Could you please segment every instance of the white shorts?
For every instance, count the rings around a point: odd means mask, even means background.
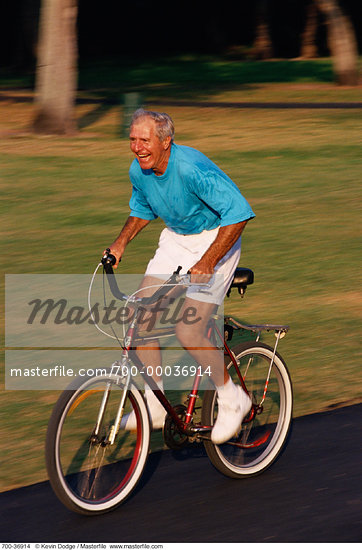
[[[189,235],[184,235],[178,234],[166,227],[161,233],[157,249],[154,256],[148,264],[146,271],[146,275],[151,275],[162,280],[167,280],[172,273],[180,266],[182,267],[181,273],[184,274],[197,263],[215,239],[218,233],[219,227],[209,231],[205,230],[199,234]],[[215,267],[214,275],[210,282],[211,286],[207,288],[196,285],[192,285],[187,289],[186,296],[199,301],[213,303],[221,306],[231,282],[234,272],[238,264],[240,258],[241,238],[239,239]]]

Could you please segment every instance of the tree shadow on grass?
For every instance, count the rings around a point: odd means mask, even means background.
[[[98,104],[90,111],[81,116],[77,121],[77,125],[79,130],[81,130],[93,124],[99,120],[108,113],[108,112],[114,105],[114,103],[105,101]]]
[[[300,82],[329,83],[333,82],[333,73],[330,60],[283,60],[231,62],[223,59],[215,60],[197,57],[189,59],[179,57],[141,60],[131,63],[115,59],[101,65],[94,63],[90,66],[86,64],[80,68],[80,81],[82,88],[90,90],[107,90],[109,96],[114,98],[120,94],[132,91],[144,92],[149,99],[167,97],[171,99],[192,99],[196,101],[208,99],[215,94],[241,86],[245,89],[251,90],[256,86],[264,83],[289,83]]]

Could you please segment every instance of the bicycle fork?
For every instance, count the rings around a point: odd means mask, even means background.
[[[127,378],[123,388],[121,397],[117,412],[113,423],[110,428],[109,432],[102,442],[102,445],[113,445],[120,426],[121,421],[130,381],[130,376],[127,376]],[[91,443],[100,443],[99,435],[103,422],[111,391],[111,382],[107,382],[106,387],[103,393],[102,400],[98,412],[96,423],[90,438]]]
[[[120,401],[114,422],[111,427],[108,435],[104,442],[105,445],[113,445],[119,430],[125,406],[127,394],[130,384],[131,376],[130,369],[126,368],[126,375],[121,376],[125,381],[123,387],[122,395]],[[127,365],[129,358],[129,351],[134,334],[135,328],[135,318],[134,318],[128,330],[125,340],[125,347],[123,348],[121,364],[116,367],[121,368],[121,375],[123,372],[122,367]],[[107,403],[109,396],[111,383],[108,381],[99,412],[98,418],[96,426],[99,430],[105,411],[105,407],[102,403]],[[113,367],[115,364],[112,365],[112,369]]]
[[[102,443],[104,446],[109,445],[113,445],[119,429],[122,417],[124,411],[124,407],[131,379],[130,370],[126,368],[127,375],[121,376],[125,381],[123,388],[122,394],[114,422],[111,426],[109,433],[105,438]],[[99,435],[105,414],[105,411],[108,403],[111,390],[111,383],[109,380],[104,391],[95,426],[90,439],[91,443],[99,443]],[[118,370],[120,367],[122,372],[122,368],[128,361],[128,348],[123,348],[121,365],[117,365]],[[113,363],[112,369],[117,364]],[[112,371],[111,369],[111,374],[115,374]],[[120,374],[119,378],[121,378]]]

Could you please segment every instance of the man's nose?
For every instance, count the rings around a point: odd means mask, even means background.
[[[135,152],[137,152],[142,148],[142,144],[141,141],[137,140],[136,139],[133,143],[133,147]]]

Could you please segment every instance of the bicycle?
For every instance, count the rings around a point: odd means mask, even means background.
[[[128,297],[119,289],[112,267],[115,259],[108,252],[101,261],[113,296],[117,299],[131,301],[135,313],[129,326],[124,342],[121,361],[114,363],[107,373],[80,379],[75,389],[67,389],[61,394],[54,408],[49,422],[46,440],[46,464],[51,485],[59,500],[71,510],[81,514],[94,515],[110,511],[125,501],[134,490],[143,473],[149,452],[150,438],[150,421],[144,397],[130,376],[130,371],[122,372],[121,366],[135,364],[167,412],[162,438],[170,449],[180,449],[193,442],[202,443],[211,462],[222,474],[234,478],[245,478],[262,473],[279,457],[286,444],[291,429],[293,397],[291,381],[286,364],[277,351],[278,342],[288,331],[289,327],[284,325],[245,325],[230,317],[224,317],[224,335],[212,318],[210,322],[209,337],[214,341],[220,341],[224,349],[225,363],[234,381],[240,384],[252,399],[252,408],[242,423],[239,433],[222,445],[212,444],[210,433],[217,414],[216,390],[205,389],[202,402],[201,422],[195,422],[194,418],[201,379],[200,372],[196,373],[186,404],[172,405],[164,394],[142,368],[142,364],[135,349],[142,335],[137,329],[137,309],[154,304],[169,289],[190,283],[190,277],[179,274],[180,268],[149,298]],[[254,276],[252,269],[237,268],[227,294],[235,287],[243,297],[248,285],[253,284]],[[240,343],[231,349],[229,345],[233,331],[244,330],[256,334],[256,340]],[[132,411],[136,414],[136,431],[122,430],[122,417]],[[273,331],[277,339],[273,348],[259,341],[262,331]],[[175,327],[165,328],[152,334],[153,338],[173,332]],[[121,369],[115,372],[114,365]]]

